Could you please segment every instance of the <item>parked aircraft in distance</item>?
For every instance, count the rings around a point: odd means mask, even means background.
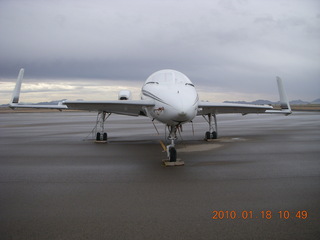
[[[193,121],[196,116],[201,115],[208,121],[208,130],[205,134],[206,139],[217,139],[217,114],[238,113],[244,114],[255,113],[268,113],[273,114],[278,113],[286,115],[291,114],[291,109],[281,79],[277,77],[278,88],[280,97],[281,110],[273,110],[273,106],[265,105],[242,104],[224,103],[216,103],[204,101],[200,101],[194,85],[187,76],[180,72],[168,69],[158,71],[149,76],[142,87],[140,100],[131,100],[131,91],[120,91],[118,100],[112,101],[65,101],[61,102],[57,105],[51,105],[19,104],[19,99],[21,86],[24,73],[24,69],[21,69],[19,73],[11,101],[9,105],[12,109],[19,108],[39,108],[64,110],[66,109],[94,111],[98,112],[97,125],[99,128],[96,133],[96,140],[107,140],[107,134],[104,130],[104,125],[107,118],[112,114],[118,114],[134,116],[148,116],[152,121],[156,120],[164,124],[168,127],[170,144],[166,146],[167,154],[170,161],[174,163],[177,159],[177,155],[175,147],[175,141],[177,138],[177,132],[183,124]]]

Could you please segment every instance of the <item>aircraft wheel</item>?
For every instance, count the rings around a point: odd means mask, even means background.
[[[211,133],[209,131],[205,133],[205,139],[211,139]]]
[[[107,133],[103,133],[103,140],[106,141],[107,139]]]
[[[100,132],[97,132],[96,136],[96,140],[99,141],[102,139],[100,138],[101,136]]]
[[[169,151],[170,157],[170,162],[176,162],[177,155],[176,150],[174,147],[170,147]]]
[[[217,139],[217,132],[213,132],[212,135],[212,139]]]

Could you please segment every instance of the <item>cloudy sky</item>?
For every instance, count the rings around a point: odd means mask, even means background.
[[[158,70],[168,68],[175,69],[186,74],[196,86],[202,99],[214,101],[270,99],[274,101],[278,99],[275,77],[279,76],[283,78],[289,98],[311,101],[320,97],[320,1],[316,0],[151,0],[49,0],[0,0],[0,105],[9,102],[16,77],[20,68],[25,67],[25,78],[23,88],[22,101],[34,102],[64,99],[106,100],[115,99],[119,90],[129,88],[137,99],[142,84],[149,75]]]

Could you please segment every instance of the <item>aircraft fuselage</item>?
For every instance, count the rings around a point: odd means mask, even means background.
[[[151,99],[155,101],[155,106],[145,108],[148,117],[155,119],[167,125],[174,126],[192,121],[197,114],[198,108],[198,102],[199,100],[198,95],[192,82],[183,74],[174,70],[161,70],[151,75],[146,81],[142,88],[141,99],[146,100]]]

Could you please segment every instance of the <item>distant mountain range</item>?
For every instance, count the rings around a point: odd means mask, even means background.
[[[268,100],[256,100],[251,102],[241,101],[224,101],[224,103],[232,103],[247,104],[266,105],[274,105],[279,104],[279,101],[275,102],[272,102]],[[316,104],[320,104],[320,98],[317,99],[311,102],[304,101],[300,100],[296,100],[290,101],[290,105],[299,105]]]
[[[224,103],[233,103],[246,104],[267,105],[272,105],[279,104],[279,102],[272,102],[268,100],[256,100],[251,102],[241,101],[224,101]],[[301,105],[316,104],[320,104],[320,98],[317,99],[311,102],[304,101],[300,100],[296,100],[290,101],[290,104],[293,105]],[[49,102],[41,102],[35,104],[37,105],[55,105],[62,101],[64,101],[67,99],[63,99],[61,100],[57,100]],[[0,107],[8,107],[8,104],[2,104],[4,105],[0,105]]]
[[[66,100],[67,99],[63,99],[61,100],[56,100],[48,102],[31,103],[21,103],[23,104],[27,104],[42,105],[58,105],[60,101],[61,102]],[[0,105],[0,107],[7,107],[10,105],[8,104],[2,104],[4,105]]]

